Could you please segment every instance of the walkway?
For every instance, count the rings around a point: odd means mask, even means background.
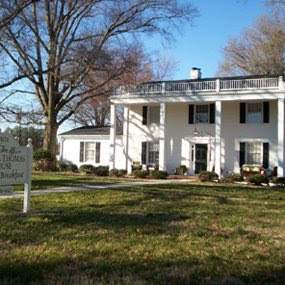
[[[101,189],[115,188],[128,187],[132,187],[146,185],[172,184],[183,183],[188,183],[192,181],[188,179],[176,180],[169,179],[165,180],[146,181],[134,182],[111,183],[93,185],[71,186],[45,189],[31,190],[32,196],[38,195],[42,195],[54,193],[63,193],[74,192],[87,191]],[[19,198],[23,197],[24,191],[17,191],[10,195],[0,195],[0,199],[13,198]]]

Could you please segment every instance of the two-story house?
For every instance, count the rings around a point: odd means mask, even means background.
[[[110,136],[100,136],[90,129],[90,136],[86,128],[83,137],[73,132],[69,137],[67,132],[61,136],[67,151],[61,150],[61,157],[79,165],[85,163],[84,159],[88,154],[84,155],[84,151],[93,144],[94,151],[89,153],[89,163],[93,163],[94,153],[94,164],[103,162],[98,160],[96,141],[101,140],[101,156],[105,165],[109,161],[110,168],[124,168],[131,172],[133,162],[140,162],[143,166],[152,165],[158,165],[160,170],[165,170],[172,174],[179,165],[185,165],[190,175],[196,174],[203,170],[215,171],[219,176],[231,172],[239,173],[242,164],[257,164],[272,170],[277,167],[278,176],[285,176],[284,159],[284,110],[285,84],[282,76],[255,76],[212,78],[202,78],[200,69],[192,68],[190,80],[153,82],[146,83],[132,88],[119,88],[111,98],[111,111]],[[115,111],[117,107],[124,108],[124,117],[123,132],[117,130]]]
[[[259,164],[266,168],[273,169],[277,167],[278,176],[284,176],[284,102],[285,92],[283,76],[258,76],[211,78],[202,79],[200,69],[193,68],[191,72],[191,80],[152,82],[131,88],[120,88],[115,95],[111,97],[110,154],[110,168],[116,167],[116,124],[115,107],[124,107],[123,143],[125,147],[125,167],[130,173],[132,161],[140,161],[142,165],[155,164],[159,165],[159,169],[173,173],[175,168],[182,164],[187,166],[189,174],[195,174],[202,170],[215,171],[219,176],[229,172],[239,172],[242,164]]]

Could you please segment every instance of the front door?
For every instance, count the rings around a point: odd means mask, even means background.
[[[195,153],[195,173],[197,174],[201,171],[206,171],[207,169],[207,154],[208,148],[207,144],[196,144]]]

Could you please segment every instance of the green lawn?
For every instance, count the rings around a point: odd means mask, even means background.
[[[96,284],[127,284],[131,285],[168,284],[238,285],[245,284],[285,284],[285,190],[239,186],[190,184],[184,185],[173,185],[147,186],[38,196],[32,197],[32,213],[27,216],[21,214],[22,200],[18,199],[0,200],[0,284],[50,284],[54,285],[69,284],[83,285]]]
[[[68,174],[70,173],[49,173],[47,172],[43,173],[39,172],[37,173],[33,173],[32,178],[32,190],[49,188],[62,187],[70,186],[89,185],[95,185],[107,183],[113,183],[123,181],[130,181],[130,179],[110,177],[99,177],[92,175]],[[16,191],[23,190],[23,185],[14,186]]]

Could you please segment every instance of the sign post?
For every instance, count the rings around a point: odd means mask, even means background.
[[[0,133],[0,186],[7,186],[19,184],[24,184],[24,201],[23,212],[26,213],[29,211],[30,207],[31,183],[32,175],[32,159],[33,153],[32,140],[29,138],[27,147],[20,146],[18,142],[15,138],[10,135]]]
[[[26,180],[24,186],[24,201],[23,212],[25,213],[29,212],[30,208],[30,200],[31,192],[32,174],[32,167],[33,151],[32,140],[28,138],[28,142],[26,154],[27,161],[26,162],[27,167],[26,172]]]

